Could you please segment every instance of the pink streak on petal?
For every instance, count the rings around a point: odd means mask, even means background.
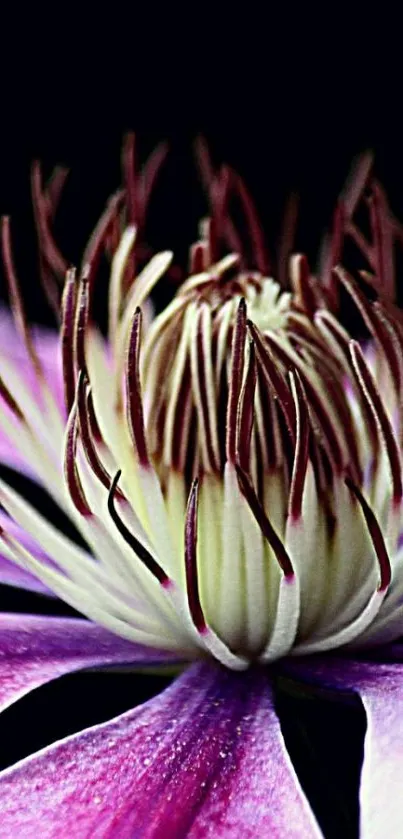
[[[72,837],[98,839],[182,839],[221,839],[255,839],[266,836],[275,839],[302,839],[321,836],[291,767],[274,710],[270,685],[263,671],[251,670],[241,676],[210,663],[194,665],[161,695],[109,723],[98,726],[53,745],[0,774],[0,835],[32,837],[40,835],[42,839],[65,839]]]
[[[364,758],[361,777],[360,800],[361,812],[360,839],[379,839],[383,837],[403,837],[402,771],[403,763],[403,663],[395,662],[383,663],[379,661],[358,661],[336,658],[323,659],[319,657],[298,661],[286,666],[288,671],[302,680],[341,690],[353,690],[360,696],[367,716],[367,729],[364,744]],[[391,651],[390,659],[398,655],[397,645]],[[390,657],[387,649],[385,658]]]
[[[4,584],[39,593],[55,598],[57,596],[32,574],[5,557],[1,554],[2,544],[0,540],[0,584]],[[4,528],[12,537],[18,539],[20,543],[42,562],[49,565],[54,565],[51,561],[41,549],[27,533],[15,522],[7,516],[4,512],[0,510],[0,528]]]
[[[126,663],[131,664],[148,664],[169,663],[176,659],[172,655],[131,643],[88,621],[78,619],[10,614],[0,614],[0,710],[2,710],[33,689],[65,674],[89,667]]]

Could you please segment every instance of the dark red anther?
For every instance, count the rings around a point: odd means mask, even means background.
[[[334,211],[330,253],[331,265],[332,270],[340,261],[342,257],[345,228],[345,222],[346,212],[343,200],[339,200]]]
[[[383,349],[386,358],[391,368],[392,375],[396,377],[399,373],[398,365],[396,361],[396,357],[390,336],[376,308],[367,298],[361,290],[351,275],[341,266],[336,266],[334,272],[347,291],[354,302],[364,321],[370,333],[378,344]]]
[[[88,325],[90,300],[89,291],[89,284],[88,269],[84,269],[81,274],[79,281],[77,293],[77,303],[75,320],[74,339],[74,359],[75,367],[77,372],[86,369],[85,344]]]
[[[109,491],[111,484],[111,477],[101,461],[95,446],[90,423],[88,403],[91,391],[90,390],[88,377],[85,371],[81,369],[78,384],[78,394],[77,399],[79,423],[81,439],[85,454],[90,465],[94,473],[104,487]]]
[[[59,204],[66,180],[69,174],[69,169],[62,166],[56,166],[53,171],[46,184],[44,195],[44,199],[47,213],[48,219],[52,220],[54,217]]]
[[[277,401],[283,414],[286,425],[292,441],[295,441],[295,413],[294,404],[286,382],[282,374],[278,368],[261,334],[253,322],[248,320],[247,326],[255,345],[257,359],[271,391],[273,399]]]
[[[190,248],[189,263],[189,272],[190,276],[199,274],[204,272],[206,268],[205,259],[205,250],[206,246],[204,242],[197,242]]]
[[[380,185],[375,181],[372,182],[372,191],[369,201],[370,216],[373,240],[374,265],[373,266],[381,289],[384,296],[392,301],[395,297],[395,283],[394,246],[394,237],[392,224],[388,205],[385,194]]]
[[[76,276],[75,268],[71,268],[67,273],[62,300],[61,348],[62,354],[62,365],[63,373],[64,395],[67,414],[69,414],[74,402],[76,383],[74,363],[74,333],[76,306],[77,299]]]
[[[162,586],[167,587],[171,580],[156,560],[142,543],[129,530],[121,518],[116,509],[114,501],[116,493],[117,485],[121,475],[121,469],[116,474],[112,482],[108,496],[108,511],[117,529],[125,541],[144,565],[158,581]]]
[[[294,574],[292,563],[283,543],[277,534],[268,518],[248,476],[241,467],[237,464],[236,469],[239,486],[253,514],[258,525],[273,551],[281,569],[286,577],[291,578]]]
[[[364,497],[358,486],[354,484],[350,477],[346,477],[345,480],[346,485],[356,498],[360,504],[371,540],[375,551],[379,566],[380,572],[379,592],[387,590],[391,581],[391,565],[381,528],[373,511]]]
[[[206,237],[208,245],[209,253],[209,261],[211,266],[212,265],[219,260],[219,233],[216,220],[213,215],[212,217],[207,219],[205,225],[205,229]]]
[[[143,214],[146,213],[151,194],[153,190],[156,180],[160,172],[162,166],[167,156],[169,148],[167,142],[162,142],[153,151],[144,165],[141,175],[142,188],[143,208]]]
[[[66,432],[66,443],[64,457],[64,472],[67,485],[72,501],[77,510],[82,516],[87,518],[92,516],[92,511],[86,498],[78,471],[76,459],[77,442],[78,434],[78,425],[77,404],[75,402],[69,416]]]
[[[197,563],[197,524],[198,502],[198,480],[196,477],[193,482],[190,490],[187,507],[185,523],[185,560],[186,586],[189,609],[193,622],[198,632],[203,633],[206,629],[206,624],[200,600]]]
[[[257,371],[254,344],[254,341],[249,341],[249,354],[248,365],[245,380],[240,399],[239,414],[237,426],[237,453],[238,461],[242,469],[248,472],[250,463],[250,446],[254,414],[254,402],[257,378]]]
[[[16,326],[21,336],[34,370],[38,377],[43,378],[43,368],[35,348],[29,328],[27,323],[20,291],[20,285],[16,273],[12,251],[10,227],[10,220],[8,216],[3,216],[1,222],[1,235],[2,253],[10,300]]]
[[[113,228],[114,223],[122,204],[125,195],[124,190],[118,190],[108,201],[106,207],[97,224],[87,244],[82,260],[81,269],[88,276],[91,292],[93,283],[101,256],[103,250],[106,246],[109,233]]]
[[[249,231],[252,247],[252,254],[257,269],[265,276],[269,275],[270,269],[270,263],[264,242],[263,232],[261,226],[253,201],[247,188],[241,176],[233,170],[228,167],[228,171],[230,174],[230,182],[232,187],[238,196],[243,207]]]
[[[304,389],[298,372],[295,370],[290,372],[291,391],[294,399],[296,419],[296,435],[295,450],[288,507],[288,514],[294,522],[298,521],[301,517],[303,493],[304,489],[308,462],[309,446],[309,416]]]
[[[400,452],[391,423],[374,380],[365,360],[359,344],[355,341],[350,341],[350,347],[351,357],[358,384],[365,398],[379,428],[384,442],[390,466],[393,486],[393,500],[395,504],[399,504],[402,498],[403,493],[402,474]]]
[[[371,151],[366,151],[353,161],[352,168],[348,178],[347,183],[344,189],[342,198],[345,208],[346,217],[351,220],[364,193],[371,171],[373,163],[373,155]]]
[[[146,439],[140,380],[139,366],[141,335],[141,329],[142,317],[140,308],[137,308],[134,316],[133,321],[129,344],[126,373],[126,392],[127,416],[130,430],[140,463],[144,466],[149,466],[149,459]]]
[[[323,311],[321,314],[321,318],[325,324],[346,360],[348,367],[348,374],[352,377],[352,381],[356,382],[356,377],[351,368],[350,339],[336,320]],[[361,387],[358,385],[357,393],[364,411],[366,415],[368,430],[373,451],[376,455],[379,445],[379,441],[375,419],[371,410],[369,410],[367,401],[363,395]]]
[[[203,311],[200,307],[198,314],[197,337],[196,335],[197,349],[197,362],[196,362],[202,422],[202,433],[204,434],[207,456],[210,464],[215,470],[219,470],[220,466],[213,445],[213,433],[212,424],[209,411],[208,396],[206,384],[207,380],[207,361],[206,354],[211,354],[211,346],[204,346],[202,328],[202,323]],[[183,405],[180,405],[180,410],[183,411]]]
[[[317,308],[317,302],[314,290],[311,284],[309,264],[304,254],[296,254],[291,257],[290,272],[292,285],[295,295],[296,303],[309,318],[313,318],[315,312]]]
[[[129,224],[137,225],[141,223],[139,208],[139,203],[138,184],[136,168],[136,142],[134,132],[129,132],[124,139],[122,153],[122,165],[126,196],[128,219]]]
[[[238,308],[237,316],[233,334],[231,354],[231,368],[226,423],[226,457],[228,462],[235,464],[236,460],[237,428],[237,416],[239,399],[242,383],[244,364],[244,356],[246,336],[246,304],[244,298],[241,298]]]
[[[57,247],[51,234],[49,228],[48,201],[46,195],[43,191],[42,184],[41,166],[39,162],[35,161],[32,166],[31,173],[31,183],[33,199],[34,211],[41,251],[49,266],[58,277],[63,277],[68,269],[68,264]]]
[[[298,366],[285,348],[281,346],[275,341],[274,336],[266,335],[265,337],[267,342],[270,346],[274,356],[278,356],[279,360],[288,368],[295,367],[298,371],[302,381],[307,397],[309,405],[315,413],[320,427],[330,460],[334,465],[336,471],[341,472],[345,464],[343,462],[343,455],[336,429],[326,404],[318,393],[316,388],[311,383],[302,367]]]

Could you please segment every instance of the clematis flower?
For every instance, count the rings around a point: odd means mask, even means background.
[[[274,704],[273,683],[279,673],[301,685],[319,685],[361,696],[367,719],[360,796],[362,837],[399,836],[403,830],[403,811],[399,797],[403,733],[403,660],[399,642],[403,617],[402,462],[403,326],[393,300],[393,244],[400,231],[364,156],[340,203],[316,278],[302,255],[292,256],[288,291],[275,280],[251,199],[241,179],[228,167],[216,172],[201,147],[202,168],[211,198],[211,214],[191,251],[189,274],[164,310],[155,316],[148,297],[171,266],[170,251],[149,258],[143,235],[146,206],[165,149],[158,149],[141,174],[134,170],[131,138],[124,150],[124,187],[110,200],[77,270],[68,267],[49,230],[66,173],[60,170],[43,186],[40,168],[34,166],[33,181],[44,288],[60,319],[59,333],[28,330],[13,261],[9,220],[3,220],[2,245],[13,317],[2,312],[0,356],[1,460],[42,484],[80,532],[88,549],[80,547],[1,480],[1,582],[60,597],[83,615],[83,619],[4,614],[0,618],[0,698],[3,709],[28,692],[61,675],[84,668],[123,664],[138,668],[174,665],[180,674],[165,692],[115,719],[54,744],[0,773],[0,836],[83,837],[313,837],[322,835],[288,755]],[[98,265],[105,252],[111,257],[107,338],[93,321]],[[355,307],[366,329],[365,342],[357,342],[339,320],[341,290]],[[340,265],[346,236],[360,248],[364,273],[356,279]],[[355,225],[356,209],[369,184],[370,240]],[[232,219],[231,206],[237,199],[245,216],[239,232]],[[61,301],[56,278],[65,276]]]

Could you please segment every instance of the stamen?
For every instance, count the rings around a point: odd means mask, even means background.
[[[129,224],[134,225],[139,225],[141,218],[139,205],[141,200],[139,193],[139,187],[136,170],[135,161],[136,152],[135,147],[135,134],[131,132],[126,135],[124,140],[122,154],[122,166],[126,191],[126,197],[128,217]]]
[[[87,367],[85,353],[85,344],[88,324],[89,312],[89,276],[90,270],[88,265],[81,274],[77,294],[77,304],[73,342],[74,352],[74,360],[77,373]]]
[[[153,190],[156,179],[167,156],[169,148],[167,142],[162,142],[154,150],[149,157],[142,170],[142,186],[143,208],[143,215],[146,212],[151,194]]]
[[[372,305],[361,291],[352,277],[340,266],[336,266],[335,273],[346,289],[355,303],[367,327],[374,339],[383,351],[392,373],[392,381],[396,381],[399,375],[400,370],[392,340],[380,317],[376,308]]]
[[[212,358],[211,351],[212,340],[211,331],[211,316],[210,309],[207,304],[201,303],[191,320],[190,343],[190,356],[192,379],[196,404],[199,415],[200,441],[202,448],[204,467],[207,471],[219,470],[220,457],[217,429],[216,401]],[[184,406],[179,405],[181,412]]]
[[[288,514],[295,523],[301,518],[303,492],[308,464],[309,424],[309,417],[305,394],[298,371],[291,371],[289,375],[292,395],[294,400],[296,417],[296,436],[294,460],[288,506]]]
[[[48,216],[48,202],[42,188],[42,184],[41,167],[39,162],[35,161],[32,166],[31,173],[31,181],[35,218],[41,247],[41,251],[52,271],[59,277],[64,277],[69,266],[57,247],[51,234],[49,229]]]
[[[88,407],[90,390],[88,386],[89,382],[86,372],[81,370],[78,383],[78,416],[82,442],[85,454],[90,465],[94,473],[104,487],[109,491],[111,484],[111,478],[100,459],[94,443],[89,417],[89,409]]]
[[[278,401],[280,407],[284,417],[288,431],[292,440],[295,441],[295,415],[294,404],[288,388],[284,378],[277,367],[273,358],[267,347],[263,342],[260,332],[252,322],[248,319],[247,326],[252,336],[256,350],[256,354],[262,371],[268,383],[274,399]]]
[[[133,323],[130,338],[127,361],[126,384],[126,396],[127,414],[128,422],[133,441],[135,444],[140,464],[145,467],[149,466],[149,459],[145,431],[139,368],[139,362],[141,335],[142,314],[140,308],[137,308],[133,319]]]
[[[373,235],[374,261],[374,267],[380,286],[384,295],[392,301],[395,297],[395,268],[393,254],[393,232],[389,209],[385,194],[379,184],[375,180],[372,184],[372,194],[369,199],[370,216]]]
[[[107,237],[117,215],[125,195],[124,190],[118,190],[109,200],[103,214],[101,216],[92,234],[86,247],[81,264],[81,270],[86,273],[90,284],[90,290],[92,291],[93,280],[96,274],[103,247],[106,245]]]
[[[77,298],[76,291],[76,271],[72,267],[67,273],[62,299],[62,315],[61,334],[62,365],[63,373],[64,395],[67,414],[68,416],[74,402],[76,384],[74,364],[74,356],[72,350],[74,338],[74,327]]]
[[[305,256],[301,254],[296,254],[291,257],[290,264],[290,274],[291,284],[295,294],[296,302],[309,318],[312,318],[317,307],[316,297],[310,281],[310,271],[308,262]]]
[[[262,230],[254,204],[249,192],[243,180],[238,173],[228,167],[231,178],[231,184],[238,196],[244,209],[252,245],[252,254],[255,261],[256,267],[265,277],[270,273],[270,263],[264,242]]]
[[[403,494],[402,473],[399,448],[395,437],[391,423],[385,409],[374,380],[365,360],[361,350],[357,342],[351,341],[350,346],[351,358],[358,382],[377,423],[379,429],[384,442],[391,470],[393,486],[393,500],[396,505],[400,503]]]
[[[69,493],[74,505],[79,513],[85,517],[91,517],[93,514],[86,498],[78,471],[76,457],[78,431],[77,414],[77,398],[76,398],[69,416],[67,424],[64,458],[64,473]]]
[[[3,216],[1,228],[2,250],[3,261],[5,269],[11,305],[16,326],[21,336],[36,375],[43,382],[43,369],[32,339],[31,333],[28,327],[25,314],[13,258],[11,243],[10,224],[10,220],[8,216]]]
[[[48,217],[49,219],[53,218],[59,204],[64,186],[69,173],[69,169],[62,166],[56,166],[53,171],[46,184],[46,189],[44,195],[44,199]]]
[[[391,581],[391,566],[389,557],[381,529],[374,513],[358,487],[353,482],[349,477],[345,477],[345,482],[347,486],[357,499],[361,507],[377,558],[380,571],[380,580],[378,590],[383,591],[387,590]]]
[[[237,464],[236,469],[239,486],[264,536],[267,540],[275,555],[279,565],[283,572],[285,577],[290,578],[294,577],[294,572],[291,560],[281,540],[278,536],[270,522],[263,508],[247,475],[241,467]]]
[[[257,378],[257,371],[255,354],[253,341],[249,341],[249,355],[248,366],[240,399],[239,416],[237,427],[237,452],[239,463],[242,469],[248,472],[250,457],[250,444],[253,425],[254,405],[254,401]]]
[[[242,383],[244,364],[244,355],[246,336],[246,305],[245,300],[243,297],[239,303],[236,321],[233,336],[231,354],[231,367],[227,413],[226,424],[226,455],[227,461],[233,464],[236,462],[236,444],[237,414],[239,397]]]
[[[336,471],[341,473],[343,466],[343,454],[341,444],[338,435],[339,430],[332,418],[319,390],[318,383],[312,381],[313,377],[311,371],[301,365],[301,361],[296,353],[282,345],[274,334],[266,334],[265,338],[271,349],[287,367],[295,367],[299,374],[307,395],[308,401],[317,418],[323,437],[322,441],[326,448],[327,454]]]
[[[186,585],[189,610],[195,626],[198,632],[202,633],[206,631],[206,624],[203,611],[201,606],[199,590],[197,564],[197,524],[198,502],[198,480],[196,477],[193,482],[190,490],[187,507],[185,523],[185,557]]]
[[[171,584],[171,580],[148,550],[145,547],[128,529],[120,517],[115,507],[114,500],[118,482],[121,475],[121,469],[116,474],[112,482],[108,496],[108,510],[111,517],[120,534],[136,555],[162,586],[166,588]]]
[[[347,217],[352,218],[359,203],[369,179],[373,164],[373,152],[367,151],[355,159],[345,187],[343,191],[343,201]]]

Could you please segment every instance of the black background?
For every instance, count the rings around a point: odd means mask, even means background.
[[[110,192],[119,184],[120,143],[125,130],[136,130],[141,158],[145,158],[159,140],[168,139],[172,151],[159,181],[150,214],[148,239],[156,247],[173,247],[180,264],[185,264],[187,247],[196,234],[198,216],[207,209],[192,160],[192,142],[199,133],[205,134],[216,162],[228,161],[243,174],[255,198],[270,244],[275,244],[286,199],[292,190],[300,194],[300,218],[296,246],[306,251],[313,265],[322,234],[330,222],[332,210],[354,155],[368,148],[374,149],[376,171],[388,190],[393,208],[403,219],[403,171],[399,49],[392,34],[399,21],[361,18],[352,21],[351,13],[335,7],[308,12],[287,6],[279,13],[267,8],[260,19],[253,9],[243,8],[237,21],[233,12],[222,22],[202,8],[192,9],[193,19],[172,21],[167,9],[163,20],[155,7],[148,22],[139,21],[137,8],[131,14],[107,11],[105,19],[72,20],[66,8],[61,7],[54,21],[38,13],[3,30],[2,119],[0,134],[0,212],[11,213],[16,259],[30,319],[51,324],[51,318],[39,288],[29,189],[29,167],[33,158],[41,158],[48,170],[58,162],[72,168],[57,223],[57,238],[69,260],[78,261],[82,248]],[[353,805],[363,728],[362,712],[352,707],[338,715],[332,706],[318,714],[316,708],[282,703],[285,729],[294,744],[295,759],[316,805],[327,836],[355,836],[357,812]],[[4,766],[45,744],[89,724],[108,718],[161,689],[165,680],[153,676],[143,681],[128,675],[67,677],[23,700],[3,715],[0,762]],[[44,599],[18,595],[3,587],[0,604],[7,609],[46,611]],[[306,722],[316,751],[320,751],[321,770],[303,748],[291,720],[296,716]]]

